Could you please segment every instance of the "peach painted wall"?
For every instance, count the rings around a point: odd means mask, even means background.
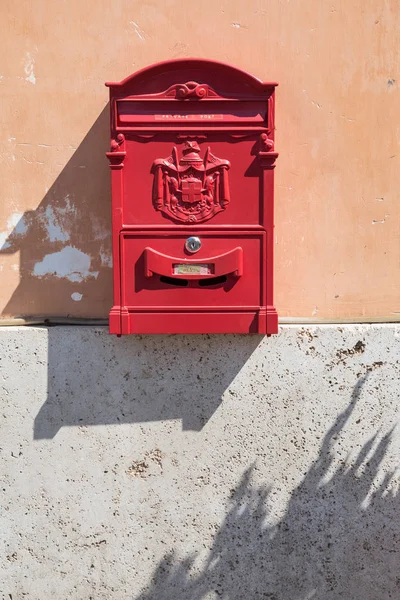
[[[1,24],[2,55],[0,67],[2,164],[0,212],[0,308],[4,316],[69,316],[106,317],[112,302],[109,169],[104,154],[108,147],[108,91],[104,86],[105,80],[120,80],[132,72],[156,61],[186,56],[211,58],[233,64],[261,78],[281,82],[277,92],[277,149],[280,153],[276,170],[276,305],[281,316],[314,319],[385,317],[388,321],[400,317],[400,246],[399,242],[400,180],[400,14],[398,0],[330,0],[267,0],[142,0],[138,1],[72,0],[3,0]]]

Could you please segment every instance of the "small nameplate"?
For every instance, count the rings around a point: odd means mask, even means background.
[[[176,275],[209,275],[211,272],[210,265],[206,264],[173,264],[173,273]]]

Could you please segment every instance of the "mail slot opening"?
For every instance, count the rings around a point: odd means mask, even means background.
[[[186,279],[178,279],[171,277],[164,276],[160,276],[160,281],[167,284],[177,286],[184,287],[188,286],[188,280]]]
[[[212,278],[207,279],[199,280],[198,284],[203,287],[216,285],[225,283],[227,281],[227,277],[228,276],[225,275]]]

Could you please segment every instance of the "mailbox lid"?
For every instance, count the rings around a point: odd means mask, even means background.
[[[121,251],[121,281],[122,303],[128,310],[143,309],[190,309],[202,311],[235,308],[239,310],[256,310],[265,304],[266,280],[265,274],[266,236],[265,232],[233,233],[199,230],[190,234],[199,237],[202,245],[199,251],[191,255],[185,249],[185,243],[188,237],[186,233],[152,232],[141,233],[131,232],[123,232],[120,237]]]
[[[263,171],[259,156],[267,152],[272,160],[274,153],[274,95],[276,82],[264,82],[241,70],[229,65],[210,60],[189,58],[169,61],[153,65],[135,73],[118,83],[108,83],[110,90],[112,151],[108,154],[111,162],[117,168],[118,157],[113,156],[121,153],[122,183],[117,185],[118,193],[113,199],[121,217],[122,225],[128,228],[143,224],[156,226],[197,225],[204,223],[214,226],[266,226],[266,202],[272,202],[272,175],[260,185]],[[191,199],[185,191],[183,180],[192,166],[190,177],[198,180],[191,185],[201,187]]]

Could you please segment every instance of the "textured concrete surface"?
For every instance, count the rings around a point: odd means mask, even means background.
[[[0,599],[143,600],[257,599],[288,600],[377,600],[400,598],[400,497],[397,493],[400,438],[398,433],[400,329],[393,325],[282,327],[280,335],[268,339],[256,336],[181,336],[112,338],[103,327],[0,328],[1,460]]]

